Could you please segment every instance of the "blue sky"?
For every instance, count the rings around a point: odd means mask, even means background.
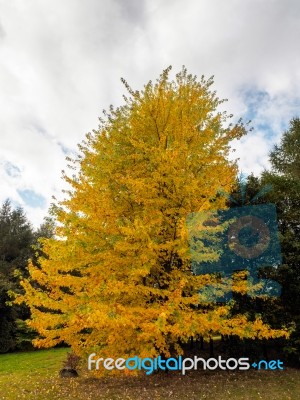
[[[236,121],[240,117],[252,120],[253,130],[239,142],[233,144],[237,151],[232,153],[232,158],[240,157],[239,165],[242,172],[259,174],[268,164],[268,153],[287,127],[290,119],[299,115],[300,97],[300,56],[296,44],[300,35],[300,2],[296,0],[187,0],[85,0],[25,0],[0,0],[0,201],[10,198],[14,204],[22,205],[35,227],[41,223],[54,196],[61,198],[64,185],[60,171],[66,167],[65,157],[74,153],[87,132],[97,128],[102,109],[122,104],[123,87],[119,77],[124,77],[134,89],[139,89],[151,79],[155,80],[164,68],[172,64],[174,75],[184,64],[190,73],[205,77],[215,76],[214,88],[220,98],[229,98],[224,104],[227,111],[234,114]]]

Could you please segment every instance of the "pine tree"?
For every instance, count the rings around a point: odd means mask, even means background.
[[[12,209],[10,201],[6,200],[3,204],[0,210],[0,352],[6,352],[13,349],[17,346],[18,325],[17,323],[18,319],[29,318],[28,308],[15,306],[11,307],[7,303],[10,299],[8,295],[8,290],[13,290],[18,291],[20,288],[18,279],[15,275],[15,270],[19,269],[25,276],[29,257],[32,255],[31,246],[33,243],[33,230],[24,213],[23,208]]]
[[[295,329],[286,347],[288,351],[294,355],[295,359],[299,362],[300,358],[300,254],[300,152],[300,118],[295,118],[290,121],[289,128],[283,133],[280,144],[274,146],[270,154],[271,169],[264,172],[261,180],[261,184],[271,184],[273,188],[269,195],[269,200],[275,203],[277,207],[278,219],[281,236],[281,247],[283,259],[282,265],[276,270],[275,277],[282,286],[282,292],[281,301],[277,306],[277,318],[278,322],[287,324],[292,323]]]

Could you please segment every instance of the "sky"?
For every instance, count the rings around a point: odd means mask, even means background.
[[[65,157],[75,155],[78,149],[77,144],[84,140],[86,133],[98,128],[103,109],[124,104],[122,96],[126,91],[120,80],[123,76],[134,90],[140,90],[150,79],[154,81],[164,69],[171,65],[175,74],[185,65],[191,74],[208,78],[214,74],[214,89],[220,99],[227,98],[226,109],[237,120],[241,117],[246,121],[250,119],[253,130],[239,142],[233,143],[232,158],[239,158],[239,169],[244,174],[259,174],[269,166],[268,155],[275,143],[279,143],[282,133],[287,129],[291,118],[300,116],[300,54],[297,43],[300,37],[300,0],[62,0],[0,0],[0,203],[9,198],[14,206],[22,206],[33,225],[37,228],[47,214],[53,196],[63,198],[62,190],[65,186],[61,171],[68,169]]]

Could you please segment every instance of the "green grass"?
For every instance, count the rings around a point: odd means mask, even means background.
[[[126,377],[116,378],[110,377],[103,379],[95,379],[90,372],[83,367],[78,378],[59,378],[58,373],[62,366],[62,362],[65,358],[69,349],[53,349],[0,355],[0,399],[10,400],[23,399],[41,399],[45,400],[68,399],[133,400],[147,399],[156,400],[177,399],[184,400],[213,399],[254,400],[258,399],[269,400],[295,400],[300,399],[300,370],[288,368],[283,371],[257,371],[253,370],[236,372],[218,371],[194,371],[184,376],[179,373],[163,373],[133,378]]]
[[[54,370],[61,365],[62,361],[66,356],[68,349],[62,348],[55,349],[45,350],[25,352],[20,352],[5,354],[0,355],[0,377],[3,374],[8,374],[19,373],[19,374],[32,372],[37,373],[42,376],[43,375],[48,375],[49,370]]]

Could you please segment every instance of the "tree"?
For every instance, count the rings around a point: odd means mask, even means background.
[[[71,165],[76,171],[72,177],[64,176],[71,187],[65,200],[52,207],[57,223],[56,238],[42,239],[44,256],[39,258],[39,267],[29,264],[30,277],[22,282],[26,294],[17,300],[26,302],[31,309],[32,319],[28,322],[41,336],[34,344],[40,347],[50,347],[62,342],[70,344],[78,355],[95,351],[102,356],[118,357],[132,355],[151,357],[160,354],[168,355],[183,352],[180,344],[196,334],[206,337],[216,333],[233,334],[243,337],[264,337],[285,335],[284,331],[271,329],[258,318],[249,321],[245,315],[230,316],[230,306],[199,301],[199,289],[212,280],[209,275],[194,275],[191,270],[186,221],[188,213],[225,207],[225,199],[216,194],[221,187],[228,193],[234,182],[237,170],[236,164],[227,159],[232,139],[240,138],[246,131],[244,124],[227,125],[229,115],[217,111],[221,101],[210,88],[214,80],[201,78],[200,82],[183,68],[173,81],[169,80],[169,67],[154,84],[150,81],[141,92],[133,91],[123,79],[130,96],[121,107],[105,112],[98,130],[86,135],[86,140],[79,148],[81,152]]]
[[[277,249],[278,241],[278,229],[273,226],[270,221],[270,214],[268,211],[276,198],[276,192],[269,181],[262,183],[261,179],[252,174],[246,177],[242,176],[238,178],[235,186],[230,194],[223,193],[227,198],[227,204],[230,209],[237,210],[245,208],[246,214],[251,215],[251,210],[265,224],[272,230],[276,237],[275,241],[271,239],[267,249],[261,253],[259,257],[253,259],[255,264],[251,266],[247,260],[239,265],[235,262],[233,256],[230,261],[234,264],[235,273],[233,273],[232,290],[233,299],[232,302],[231,315],[235,315],[242,314],[252,318],[259,315],[264,323],[268,324],[274,328],[280,329],[280,327],[288,325],[286,318],[282,318],[283,310],[280,292],[272,295],[272,291],[266,289],[278,284],[278,271],[280,263],[280,245]],[[274,340],[243,340],[236,336],[223,338],[223,350],[233,356],[250,353],[254,356],[268,358],[268,354],[267,347],[281,351],[282,346],[278,346],[278,339]],[[256,246],[259,241],[259,237],[254,225],[249,232],[241,229],[238,236],[238,243],[243,243],[243,240],[248,239],[248,247]],[[256,210],[265,205],[264,213],[260,214]],[[222,255],[220,258],[221,264],[226,265],[226,261]],[[268,253],[271,249],[272,258],[268,257]],[[224,234],[228,234],[227,230]]]
[[[271,167],[270,171],[265,171],[261,180],[261,184],[272,184],[273,189],[268,196],[268,199],[276,204],[277,208],[279,228],[281,235],[281,246],[283,262],[276,272],[276,278],[282,286],[282,296],[279,310],[281,321],[287,323],[295,323],[295,330],[291,337],[287,347],[288,351],[295,354],[300,361],[300,316],[299,312],[300,308],[300,149],[300,118],[295,118],[290,121],[289,129],[283,133],[280,145],[275,145],[273,150],[270,154]]]
[[[18,331],[17,320],[29,318],[28,309],[15,306],[11,307],[6,304],[10,300],[7,291],[14,290],[18,291],[19,285],[18,279],[14,270],[19,269],[22,274],[26,272],[29,257],[32,256],[31,246],[34,239],[33,229],[27,219],[22,208],[12,209],[9,199],[3,203],[0,212],[0,312],[1,316],[0,323],[0,352],[4,352],[14,349],[17,344],[17,335]]]

